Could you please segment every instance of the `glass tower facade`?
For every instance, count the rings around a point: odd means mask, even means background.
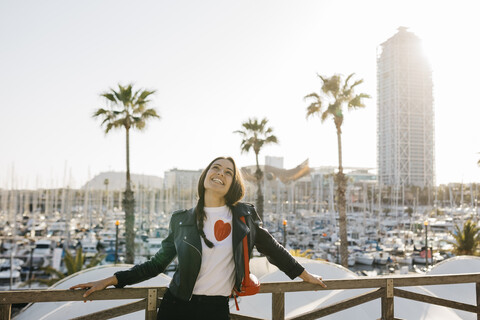
[[[377,151],[378,179],[382,185],[399,186],[413,186],[426,187],[435,185],[434,111],[433,104],[433,95],[432,70],[423,52],[420,39],[404,27],[400,27],[396,34],[380,45],[377,60]]]

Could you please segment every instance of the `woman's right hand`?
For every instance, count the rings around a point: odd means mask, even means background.
[[[70,290],[79,289],[89,289],[84,293],[83,297],[85,298],[89,296],[93,292],[102,290],[111,285],[115,285],[119,283],[115,275],[111,277],[100,280],[86,283],[78,284],[69,288]]]

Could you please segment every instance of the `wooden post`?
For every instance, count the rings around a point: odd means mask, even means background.
[[[477,282],[476,285],[476,297],[477,315],[477,320],[480,320],[480,282]]]
[[[11,304],[0,304],[0,320],[10,320],[11,316]]]
[[[284,297],[284,292],[280,292],[282,293],[272,293],[272,320],[284,320],[285,318]]]
[[[394,306],[393,302],[394,298],[393,290],[394,288],[393,283],[393,279],[387,279],[386,291],[385,296],[382,297],[382,320],[393,320],[394,318]]]
[[[145,320],[153,320],[157,319],[157,299],[158,301],[157,294],[157,289],[148,289],[148,295],[146,301]]]

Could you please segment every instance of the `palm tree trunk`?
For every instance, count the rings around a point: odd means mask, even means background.
[[[126,162],[127,166],[126,179],[126,189],[124,195],[123,203],[123,207],[125,212],[125,219],[126,241],[126,257],[125,262],[128,264],[134,264],[134,240],[135,236],[134,229],[135,220],[134,213],[134,195],[131,189],[130,165],[129,154],[130,149],[129,146],[129,131],[130,130],[126,129]]]
[[[256,206],[257,212],[261,220],[263,221],[264,201],[264,199],[262,189],[262,182],[263,174],[259,166],[258,153],[255,153],[256,157],[256,168],[257,166],[255,177],[256,175],[257,185],[257,193]]]
[[[341,244],[340,247],[341,263],[344,267],[348,268],[348,242],[347,235],[346,212],[346,199],[345,195],[346,191],[346,180],[345,176],[343,172],[342,159],[341,129],[337,126],[338,155],[339,161],[338,173],[336,178],[337,182],[337,208],[339,212],[339,228]]]

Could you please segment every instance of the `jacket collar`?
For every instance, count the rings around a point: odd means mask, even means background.
[[[183,223],[185,225],[195,225],[196,223],[195,212],[195,208],[190,208],[192,209],[187,210],[187,212],[185,216],[185,220],[184,218]]]

